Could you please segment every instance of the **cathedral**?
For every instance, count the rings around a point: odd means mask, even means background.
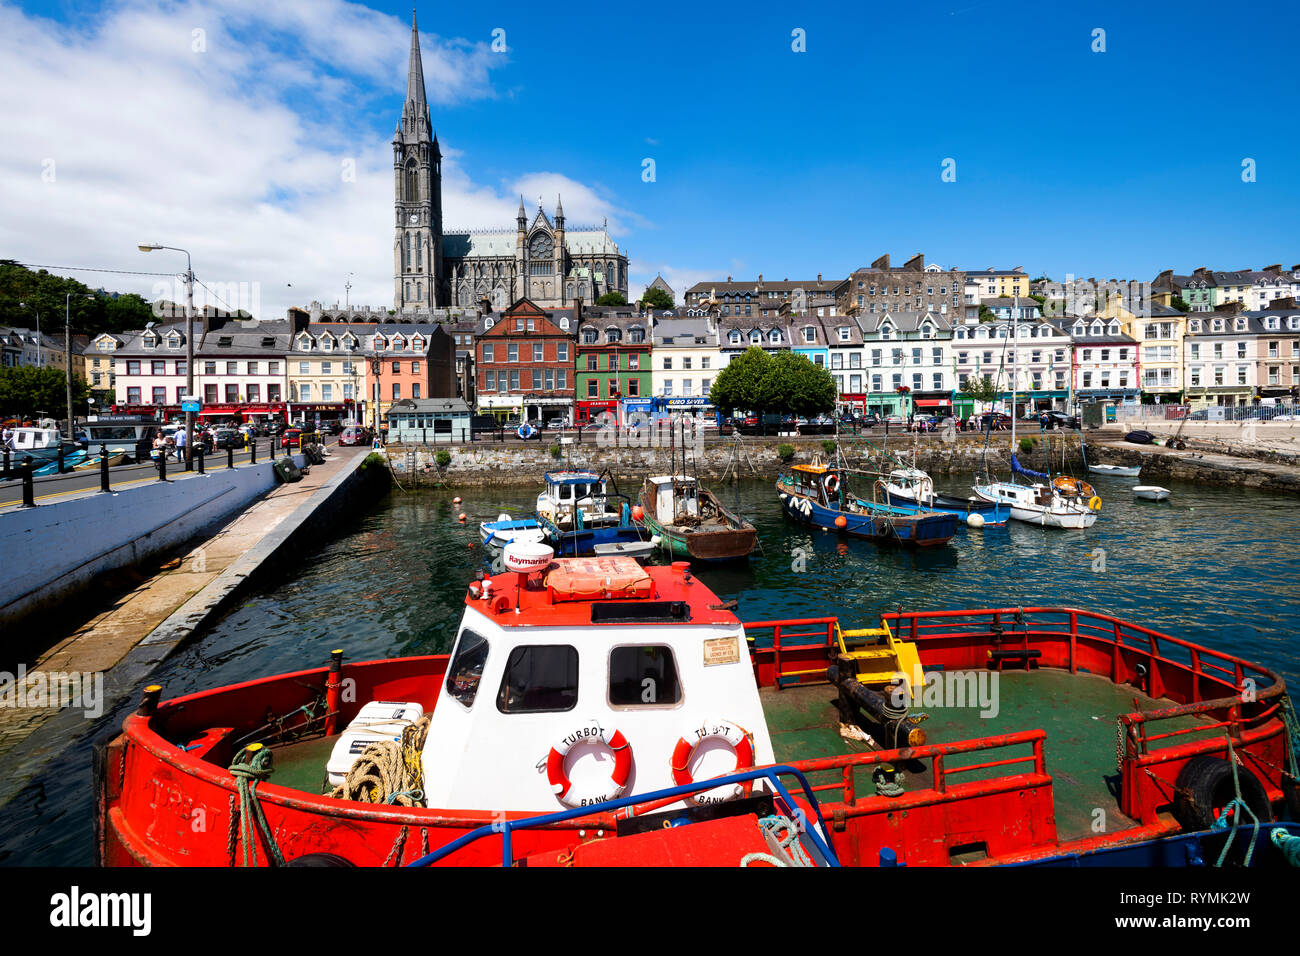
[[[444,231],[441,198],[441,154],[437,136],[432,129],[422,69],[418,29],[413,15],[407,94],[394,139],[395,225],[395,309],[400,313],[451,307],[473,307],[486,298],[494,309],[503,309],[524,296],[543,308],[569,307],[577,298],[588,304],[612,290],[628,295],[628,259],[604,227],[567,230],[560,196],[550,217],[539,204],[530,222],[522,196],[515,228]]]

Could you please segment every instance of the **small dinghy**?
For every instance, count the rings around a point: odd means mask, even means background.
[[[653,535],[650,540],[640,541],[618,541],[593,545],[593,553],[598,557],[631,557],[641,561],[651,556],[662,540],[658,535]]]
[[[1167,500],[1171,494],[1170,490],[1159,486],[1147,485],[1139,485],[1132,489],[1137,498],[1152,501],[1160,501]]]
[[[539,544],[546,538],[547,532],[536,519],[512,519],[509,514],[501,513],[496,521],[480,523],[480,535],[485,545],[502,548],[514,541],[520,544]]]
[[[1089,473],[1122,477],[1135,477],[1139,475],[1141,470],[1141,466],[1124,466],[1104,464],[1088,464]]]

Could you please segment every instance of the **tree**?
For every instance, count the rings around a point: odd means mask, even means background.
[[[811,416],[833,410],[837,393],[833,379],[828,371],[815,365],[805,356],[789,351],[783,351],[772,357],[758,347],[752,347],[720,371],[711,388],[710,400],[714,406],[728,413],[738,409],[760,414],[771,413]]]
[[[0,415],[23,417],[46,415],[53,418],[66,417],[66,396],[65,373],[59,369],[46,367],[21,366],[0,369]],[[84,380],[74,375],[72,382],[73,414],[86,414],[88,391]]]
[[[595,303],[598,306],[622,306],[627,304],[626,298],[619,291],[611,291],[600,296]]]
[[[1182,313],[1189,313],[1191,310],[1189,303],[1180,297],[1172,297],[1170,301],[1170,307]]]
[[[988,307],[981,304],[979,308],[979,313],[978,317],[980,322],[996,321],[997,317],[995,313]]]
[[[94,334],[101,332],[119,332],[143,328],[146,323],[155,319],[150,303],[137,294],[121,294],[95,290],[76,280],[52,274],[44,270],[34,271],[13,260],[0,260],[0,324],[23,328],[35,328],[36,312],[40,312],[42,332],[53,335],[63,331],[65,308],[71,315],[72,328],[76,331]]]
[[[649,287],[644,292],[641,299],[643,306],[654,309],[670,309],[674,307],[674,300],[667,292],[660,288],[656,287]]]
[[[980,378],[968,377],[966,384],[959,390],[965,395],[975,401],[986,403],[991,403],[997,399],[998,391],[996,386],[990,376],[985,375]]]

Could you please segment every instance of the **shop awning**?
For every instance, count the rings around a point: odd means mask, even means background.
[[[918,399],[913,403],[918,407],[949,407],[952,403],[951,399]]]

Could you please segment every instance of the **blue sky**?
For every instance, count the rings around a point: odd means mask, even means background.
[[[1024,267],[1035,273],[1151,278],[1158,270],[1299,263],[1294,45],[1299,18],[1293,5],[954,3],[812,6],[666,3],[585,7],[579,16],[560,16],[544,5],[423,4],[420,20],[433,119],[448,157],[448,225],[511,226],[519,190],[532,205],[563,187],[569,223],[605,218],[632,258],[634,290],[661,270],[677,288],[706,277],[842,275],[888,251],[897,264],[918,251],[947,268]],[[118,78],[125,62],[148,86],[158,129],[208,118],[231,125],[194,163],[218,162],[184,184],[189,202],[158,202],[158,179],[100,170],[122,200],[104,215],[179,245],[192,235],[218,275],[261,282],[272,314],[282,299],[342,297],[342,275],[354,270],[362,301],[391,300],[391,171],[383,168],[404,87],[406,4],[230,0],[179,4],[124,0],[111,4],[0,2],[0,12],[51,43],[48,55],[32,43],[30,58],[67,75],[54,51],[69,43]],[[0,222],[1,255],[36,261],[137,259],[62,227],[55,245]],[[100,153],[122,150],[135,95],[107,81],[83,92],[100,113],[121,119],[88,133]],[[210,54],[198,67],[150,55],[150,45],[192,22],[207,30]],[[371,176],[365,191],[340,196],[330,173],[338,155],[355,155]],[[24,153],[0,154],[0,199],[18,193]],[[23,121],[40,153],[58,121],[29,109]],[[508,53],[489,50],[496,28],[504,29]],[[941,182],[941,162],[955,159],[956,182]],[[794,29],[806,31],[806,53],[791,50]],[[1105,30],[1105,53],[1092,52],[1094,29]],[[644,159],[655,161],[656,182],[642,182]],[[1256,182],[1241,181],[1246,158],[1256,162]],[[284,143],[267,145],[284,116]],[[176,82],[174,108],[158,91]],[[263,249],[241,255],[252,232]],[[17,81],[49,86],[36,72]],[[201,220],[183,214],[212,204]]]

